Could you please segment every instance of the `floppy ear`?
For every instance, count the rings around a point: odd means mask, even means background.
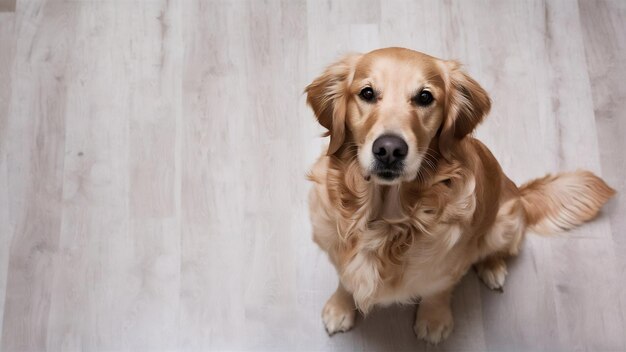
[[[490,110],[491,104],[490,99],[486,91],[472,78],[460,69],[460,63],[453,61],[448,61],[446,64],[448,71],[446,83],[446,88],[445,117],[440,131],[439,146],[442,153],[446,158],[450,158],[450,150],[456,141],[460,140],[472,132]]]
[[[346,111],[348,88],[353,76],[355,64],[361,56],[360,54],[350,54],[326,68],[323,74],[317,78],[304,89],[307,96],[307,102],[313,110],[320,124],[329,130],[325,136],[330,136],[330,142],[328,150],[328,155],[334,154],[341,146],[344,142],[346,125]]]

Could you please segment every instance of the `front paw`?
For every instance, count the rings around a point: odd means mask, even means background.
[[[490,258],[483,261],[484,262],[477,263],[475,267],[478,275],[485,285],[489,288],[496,291],[503,292],[503,287],[507,274],[507,269],[506,262],[501,258]]]
[[[340,295],[334,294],[327,302],[323,308],[322,319],[327,333],[331,336],[336,333],[341,332],[345,332],[349,330],[353,327],[355,322],[356,310],[353,303],[346,299],[346,297],[337,297]]]
[[[414,327],[414,331],[417,337],[431,344],[436,345],[444,340],[449,336],[453,329],[454,324],[452,314],[449,308],[438,307],[438,309],[434,309],[431,307],[425,307],[419,306],[417,315]]]

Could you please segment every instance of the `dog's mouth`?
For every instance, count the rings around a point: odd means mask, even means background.
[[[399,162],[392,165],[383,165],[379,163],[375,163],[372,168],[372,175],[376,176],[376,178],[384,183],[393,183],[397,180],[400,179],[403,174],[404,166],[402,162]]]
[[[398,178],[401,174],[398,172],[390,170],[383,170],[375,173],[376,176],[384,180],[388,181],[392,181]]]

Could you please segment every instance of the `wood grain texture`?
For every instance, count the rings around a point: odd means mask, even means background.
[[[10,215],[9,196],[7,161],[7,148],[6,137],[12,89],[11,88],[15,46],[15,18],[14,14],[4,13],[0,15],[0,48],[4,48],[0,53],[0,317],[4,316],[4,312],[8,267],[9,250],[13,232],[12,229],[14,225]],[[0,319],[0,331],[2,331],[3,319]],[[0,347],[2,337],[0,333]]]
[[[457,59],[492,94],[493,110],[476,135],[488,145],[517,184],[552,171],[586,168],[602,174],[620,193],[594,222],[554,239],[529,235],[520,256],[511,262],[503,295],[487,290],[470,271],[454,294],[455,332],[437,350],[624,350],[626,346],[626,262],[621,254],[626,250],[624,210],[626,91],[626,8],[622,1],[444,1],[192,0],[184,1],[152,0],[18,1],[14,11],[0,14],[0,351],[274,350],[409,351],[434,349],[416,340],[412,330],[415,306],[380,307],[348,333],[327,337],[320,319],[322,305],[337,285],[336,273],[323,253],[312,243],[306,203],[308,186],[304,176],[322,148],[321,130],[306,105],[301,90],[330,62],[346,52],[361,52],[384,46],[405,46],[440,57]]]
[[[614,201],[610,203],[605,211],[610,221],[614,251],[616,256],[617,281],[624,282],[626,278],[626,259],[622,254],[626,249],[626,238],[623,234],[626,227],[625,206],[626,179],[623,174],[626,169],[626,157],[621,151],[626,149],[626,141],[623,137],[626,133],[626,86],[624,82],[626,78],[626,35],[624,31],[626,20],[626,3],[619,1],[599,1],[595,3],[579,1],[581,23],[587,63],[597,131],[600,159],[604,176],[618,192]],[[619,292],[620,296],[619,305],[615,302],[617,311],[626,312],[626,291],[622,288]],[[623,324],[620,334],[626,337],[626,324]]]

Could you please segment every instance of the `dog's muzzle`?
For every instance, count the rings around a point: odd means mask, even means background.
[[[375,140],[372,146],[372,152],[375,159],[372,172],[382,179],[391,181],[400,176],[404,168],[404,161],[408,153],[408,145],[401,137],[394,135],[382,135]]]

